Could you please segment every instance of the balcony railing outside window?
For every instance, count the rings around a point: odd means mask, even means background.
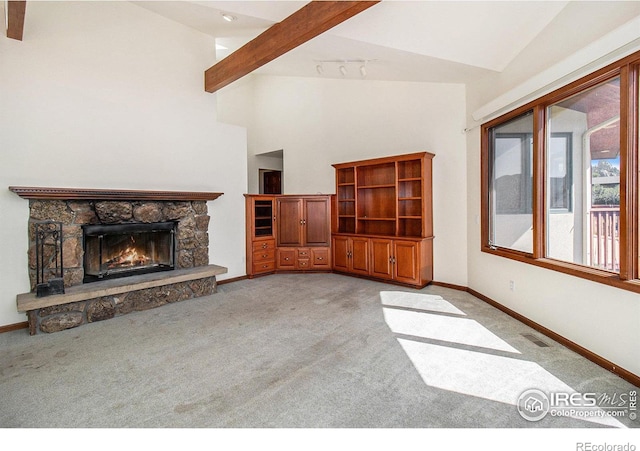
[[[590,212],[590,223],[589,258],[588,265],[594,267],[605,270],[619,272],[620,270],[620,254],[619,250],[620,236],[620,212],[619,207],[594,207]]]

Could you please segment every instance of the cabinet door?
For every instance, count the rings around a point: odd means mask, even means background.
[[[304,208],[303,223],[304,239],[305,245],[310,246],[326,247],[330,245],[330,205],[328,197],[320,199],[304,199]]]
[[[419,243],[411,241],[394,241],[394,249],[393,253],[394,257],[394,279],[399,282],[411,284],[416,284],[420,283],[419,270]]]
[[[333,268],[340,271],[349,271],[349,258],[348,254],[349,250],[349,238],[340,236],[335,236],[332,241],[333,245],[332,248],[332,252]]]
[[[302,199],[277,198],[277,242],[278,246],[303,246],[302,227]]]
[[[274,221],[274,198],[260,197],[258,198],[253,198],[249,201],[251,202],[252,234],[254,239],[258,238],[262,239],[275,238]]]
[[[393,279],[393,262],[392,258],[393,244],[392,240],[384,239],[371,239],[372,256],[371,271],[371,275],[377,277],[387,279]]]
[[[370,240],[367,238],[359,238],[355,237],[350,239],[350,249],[351,253],[350,264],[350,268],[351,272],[364,275],[370,275],[370,263],[369,265],[370,255],[369,247]]]

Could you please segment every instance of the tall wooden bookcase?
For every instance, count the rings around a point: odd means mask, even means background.
[[[433,280],[433,270],[432,173],[432,161],[434,154],[425,152],[336,164],[336,194],[334,198],[332,233],[334,270],[394,281],[405,284],[422,287]]]

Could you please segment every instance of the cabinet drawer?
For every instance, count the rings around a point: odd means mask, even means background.
[[[262,251],[269,250],[275,251],[275,240],[263,240],[259,241],[254,241],[252,244],[252,252],[256,252],[262,250]]]
[[[253,251],[253,262],[256,263],[267,261],[270,261],[275,262],[275,250],[271,249],[267,249],[263,250]]]
[[[330,269],[330,264],[331,264],[329,256],[329,249],[312,249],[312,264],[313,268],[320,269]]]
[[[311,253],[310,249],[306,248],[298,248],[297,253],[297,258],[300,259],[308,259],[311,257]]]
[[[278,249],[278,268],[288,269],[292,269],[295,267],[296,257],[296,253],[295,249]]]
[[[265,272],[269,272],[275,270],[275,261],[271,260],[273,261],[255,262],[254,261],[253,268],[253,274],[257,274]]]
[[[297,269],[301,269],[302,270],[311,268],[310,267],[310,260],[308,259],[302,258],[304,259],[298,259],[297,262]]]

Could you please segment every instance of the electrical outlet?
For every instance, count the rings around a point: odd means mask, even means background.
[[[510,291],[515,291],[515,282],[512,280],[510,280],[509,283],[509,287]]]

